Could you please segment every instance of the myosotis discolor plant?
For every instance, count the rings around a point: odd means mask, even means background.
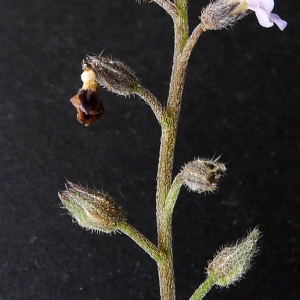
[[[82,63],[83,72],[81,76],[84,85],[71,100],[72,104],[77,108],[77,120],[87,126],[99,119],[104,112],[104,106],[97,94],[97,89],[101,87],[113,93],[123,96],[137,95],[149,105],[161,127],[161,140],[157,176],[156,207],[157,233],[157,246],[127,222],[123,210],[118,206],[113,198],[101,191],[93,190],[68,182],[65,191],[58,193],[64,206],[82,227],[99,232],[121,232],[129,236],[157,262],[158,270],[161,300],[175,300],[175,282],[173,264],[172,237],[172,215],[182,184],[190,190],[200,193],[213,192],[218,188],[219,179],[225,174],[226,166],[217,159],[196,159],[184,165],[181,171],[173,178],[172,176],[174,153],[179,117],[188,62],[192,51],[201,34],[207,31],[229,28],[253,10],[256,15],[259,23],[264,27],[271,27],[274,23],[283,31],[287,24],[277,15],[272,12],[274,5],[274,0],[218,0],[211,2],[203,9],[199,18],[199,23],[190,34],[188,22],[188,0],[153,0],[172,18],[174,26],[174,53],[168,98],[165,108],[161,103],[148,89],[142,86],[140,81],[133,71],[123,63],[117,60],[102,56],[87,56]],[[257,242],[260,236],[259,228],[254,228],[246,238],[231,246],[223,248],[209,263],[206,270],[207,278],[197,289],[190,299],[194,300],[203,298],[214,285],[222,287],[230,285],[241,279],[250,266],[257,249]]]

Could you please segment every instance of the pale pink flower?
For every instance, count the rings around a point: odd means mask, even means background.
[[[272,13],[272,11],[274,7],[274,0],[246,0],[249,9],[255,12],[257,19],[261,26],[266,27],[270,27],[274,25],[274,23],[278,26],[280,30],[284,30],[287,25],[287,22],[283,20],[276,14]]]

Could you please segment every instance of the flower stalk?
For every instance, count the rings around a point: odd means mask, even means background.
[[[176,202],[181,188],[183,183],[183,178],[182,173],[179,173],[174,179],[171,186],[167,196],[165,207],[165,214],[169,214],[170,215],[173,213]]]
[[[178,11],[178,10],[175,4],[169,0],[153,0],[153,2],[155,2],[160,6],[173,18],[177,15]]]
[[[165,110],[161,104],[153,94],[147,89],[140,85],[138,85],[135,89],[134,93],[140,97],[150,106],[160,125],[165,128],[168,127],[168,117]]]
[[[163,261],[165,259],[164,254],[160,252],[156,246],[148,239],[136,229],[125,221],[124,221],[118,224],[118,230],[125,234],[129,237],[135,242],[147,253],[157,262]]]
[[[210,291],[213,286],[214,286],[215,282],[214,278],[208,277],[195,291],[193,295],[191,296],[189,300],[199,300],[203,299],[206,294]]]

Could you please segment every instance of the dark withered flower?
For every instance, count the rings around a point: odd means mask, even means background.
[[[97,94],[97,92],[90,89],[85,90],[83,89],[79,89],[78,93],[73,97],[70,100],[77,110],[77,120],[81,123],[87,126],[91,124],[98,119],[99,119],[104,112],[104,108],[103,104],[101,100]]]
[[[81,123],[87,126],[95,121],[100,118],[100,117],[104,112],[104,108],[103,104],[101,100],[97,94],[98,84],[95,80],[96,75],[93,70],[89,69],[90,70],[84,70],[81,76],[83,83],[82,87],[75,96],[71,98],[71,102],[77,110],[77,120]]]

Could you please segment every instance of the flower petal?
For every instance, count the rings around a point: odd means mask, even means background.
[[[257,8],[254,10],[257,18],[260,25],[267,28],[272,27],[274,23],[273,22],[269,17],[269,16],[266,12],[266,11],[260,8]]]
[[[274,0],[246,0],[246,1],[248,4],[249,9],[256,11],[256,9],[260,8],[260,9],[264,10],[267,14],[270,14],[274,7]]]
[[[278,26],[281,31],[283,31],[287,25],[287,22],[281,19],[277,14],[271,13],[270,15],[270,19]]]
[[[254,11],[261,26],[266,27],[270,27],[274,25],[274,23],[278,26],[280,30],[284,30],[287,25],[287,22],[283,20],[276,14],[271,13],[274,7],[274,0],[246,0],[249,9],[253,11]]]

